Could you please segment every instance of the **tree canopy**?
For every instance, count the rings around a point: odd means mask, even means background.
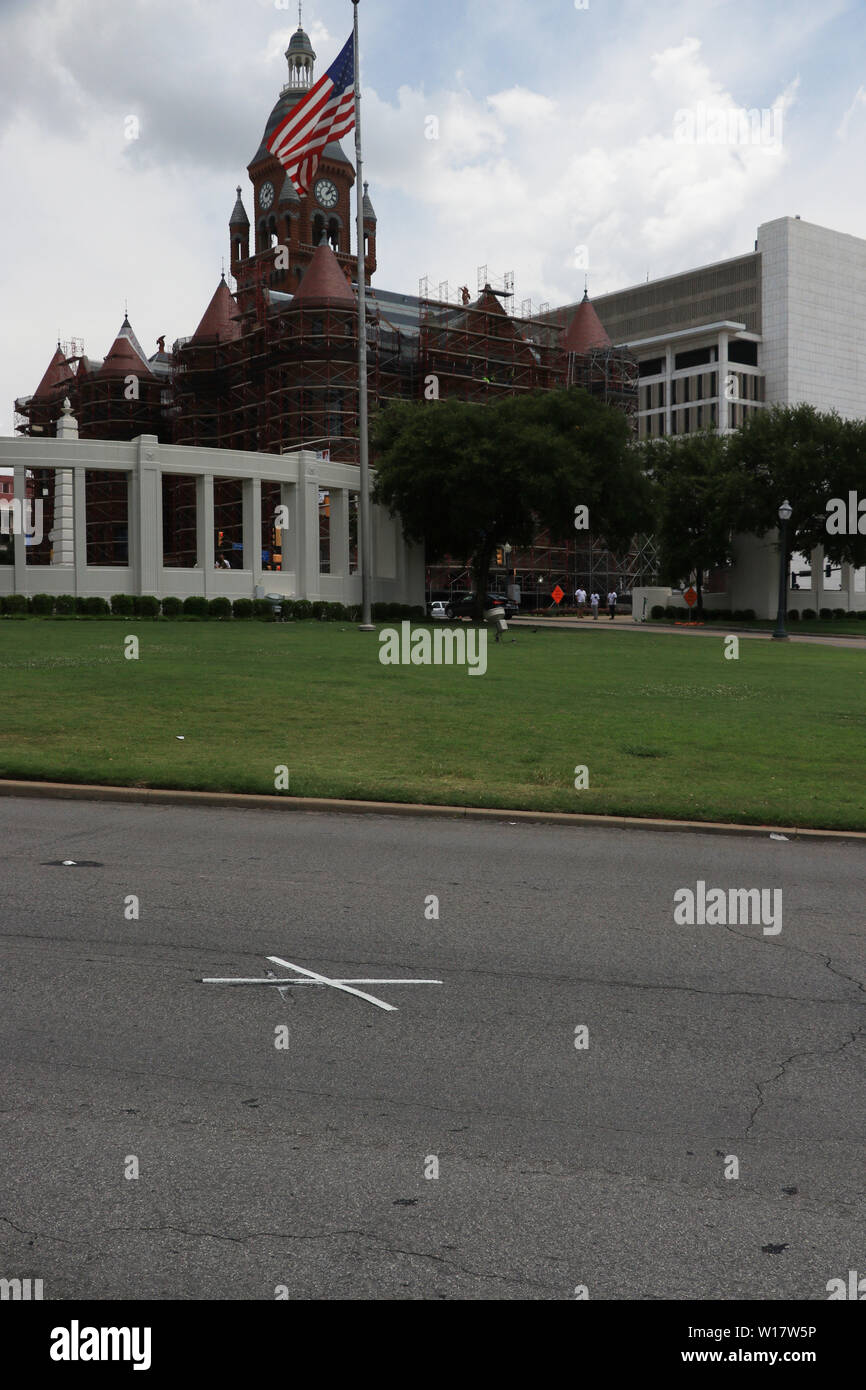
[[[456,555],[473,567],[478,617],[488,588],[490,564],[496,547],[506,544],[528,546],[539,527],[549,528],[557,537],[571,533],[577,506],[589,509],[589,530],[615,551],[622,550],[649,521],[649,489],[625,414],[578,389],[513,396],[484,406],[451,400],[423,403],[392,402],[374,418],[372,436],[376,454],[375,499],[401,518],[407,539],[425,544],[429,555]]]

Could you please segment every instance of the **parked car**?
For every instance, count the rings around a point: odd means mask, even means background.
[[[448,605],[444,600],[433,600],[428,605],[428,615],[431,619],[444,620],[450,616],[447,611]]]
[[[471,593],[467,593],[453,597],[446,605],[446,617],[472,617],[474,613],[475,595]],[[504,595],[488,592],[485,596],[485,610],[499,605],[504,609],[506,618],[512,618],[519,613],[519,605]]]

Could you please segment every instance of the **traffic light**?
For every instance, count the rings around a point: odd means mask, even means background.
[[[504,548],[500,547],[495,550],[495,562],[497,567],[504,567]]]

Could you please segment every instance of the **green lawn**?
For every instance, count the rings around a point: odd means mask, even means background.
[[[273,793],[276,765],[290,768],[290,794],[866,829],[863,769],[866,723],[866,651],[741,641],[739,661],[724,660],[724,633],[715,638],[517,629],[514,643],[489,644],[487,675],[475,678],[455,667],[385,667],[378,662],[379,638],[343,624],[18,620],[0,620],[0,676],[4,694],[0,724],[0,774],[5,777]],[[122,646],[127,633],[140,637],[140,660],[125,660]],[[574,790],[575,766],[589,767],[589,790]]]

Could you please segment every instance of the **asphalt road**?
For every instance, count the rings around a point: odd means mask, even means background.
[[[2,799],[0,1276],[43,1278],[45,1299],[99,1298],[336,1299],[573,1299],[579,1285],[594,1299],[827,1299],[827,1281],[866,1268],[864,1103],[865,849],[849,844],[329,815]],[[782,888],[783,928],[675,925],[673,892],[701,879],[711,886]],[[400,1008],[393,1013],[319,983],[283,989],[203,985],[202,976],[264,976],[272,954],[333,978],[441,978],[441,985],[359,987]],[[427,895],[439,897],[439,920],[424,917]],[[140,898],[139,920],[124,916],[129,894]],[[575,1048],[577,1027],[588,1028],[588,1048]]]

